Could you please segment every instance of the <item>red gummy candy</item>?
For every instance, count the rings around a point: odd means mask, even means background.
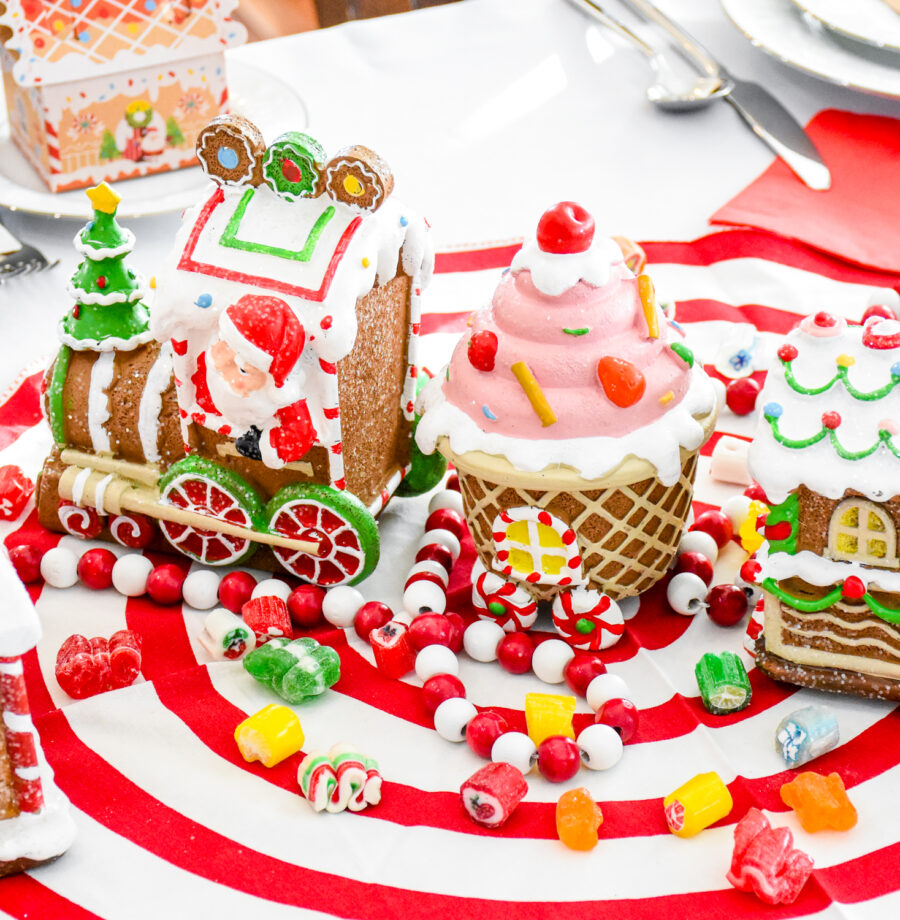
[[[773,829],[765,816],[757,808],[750,808],[734,829],[735,842],[731,866],[726,878],[736,889],[754,893],[768,905],[789,904],[795,901],[812,871],[813,861],[806,853],[794,848],[791,831],[785,827]]]
[[[0,466],[0,519],[12,520],[18,517],[34,490],[34,484],[24,473],[21,468],[15,465]]]
[[[376,667],[389,678],[399,678],[408,673],[414,666],[416,654],[410,639],[408,628],[405,623],[393,620],[379,629],[373,630],[369,636],[374,655]]]
[[[100,637],[89,639],[77,634],[70,636],[60,648],[57,657],[55,673],[61,689],[74,699],[83,699],[112,689],[116,689],[130,685],[140,672],[141,660],[141,638],[131,630],[120,630],[107,639]]]
[[[271,638],[278,637],[293,638],[290,615],[286,602],[279,597],[273,595],[254,598],[245,603],[242,608],[242,617],[247,626],[252,629],[261,644]]]

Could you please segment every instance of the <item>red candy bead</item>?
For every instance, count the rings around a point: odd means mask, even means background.
[[[186,578],[186,573],[177,564],[168,563],[155,567],[148,576],[146,592],[156,604],[169,605],[180,602],[182,598],[182,586]]]
[[[499,642],[496,650],[497,660],[506,671],[513,674],[520,674],[527,673],[531,668],[531,664],[534,652],[534,646],[531,640],[524,632],[512,632],[506,634]]]
[[[821,418],[823,426],[828,429],[833,430],[839,427],[842,420],[840,414],[834,411],[824,412]]]
[[[767,505],[770,504],[764,491],[758,483],[754,483],[743,491],[743,495],[753,500],[759,501]]]
[[[707,614],[712,621],[718,625],[724,627],[733,626],[739,623],[747,612],[748,606],[747,597],[743,589],[733,584],[721,584],[712,588],[707,596]]]
[[[20,580],[26,585],[36,582],[40,579],[40,564],[43,554],[37,547],[29,544],[22,544],[10,549],[8,553],[9,558],[15,569]]]
[[[784,362],[789,362],[795,360],[798,354],[798,351],[796,347],[790,344],[784,344],[778,349],[777,354],[779,359]]]
[[[437,529],[444,529],[449,531],[461,541],[468,532],[466,521],[460,513],[450,508],[440,508],[431,513],[426,520],[425,528],[426,532]]]
[[[563,671],[565,681],[570,690],[578,696],[585,696],[589,684],[596,677],[606,673],[607,669],[603,661],[595,655],[584,653],[576,653],[574,657],[568,661]]]
[[[714,571],[712,562],[706,556],[699,552],[692,551],[681,554],[678,558],[674,573],[688,572],[696,575],[702,579],[708,587],[712,584]]]
[[[566,736],[559,735],[546,738],[537,748],[537,762],[539,771],[544,778],[551,782],[564,782],[572,778],[578,772],[581,761],[580,751],[574,740]]]
[[[748,415],[754,411],[761,387],[752,377],[732,380],[726,387],[726,403],[728,407],[735,415],[742,416]]]
[[[564,201],[547,210],[540,219],[537,227],[536,238],[540,251],[559,254],[567,254],[585,252],[590,248],[595,232],[594,218],[582,206],[570,201]]]
[[[868,307],[862,315],[861,323],[865,324],[868,319],[874,316],[891,320],[899,319],[893,309],[887,305],[881,304],[875,304]]]
[[[112,586],[112,570],[118,558],[112,551],[102,548],[88,550],[80,557],[77,567],[77,574],[82,583],[91,590],[103,590]]]
[[[729,518],[720,510],[709,510],[700,514],[690,528],[691,531],[696,530],[704,531],[713,537],[719,549],[723,548],[731,539],[733,535],[733,526]]]
[[[420,548],[415,557],[415,562],[428,561],[434,561],[443,566],[449,574],[452,569],[453,563],[453,556],[450,550],[445,546],[439,543],[435,543],[424,546]]]
[[[460,679],[454,675],[446,674],[439,674],[428,679],[423,685],[423,699],[429,714],[433,715],[440,704],[448,699],[457,697],[464,698],[466,694],[464,685]]]
[[[844,582],[842,586],[842,596],[849,600],[859,600],[863,598],[866,593],[866,585],[858,576],[850,576]]]
[[[419,651],[429,645],[437,644],[449,647],[452,629],[444,614],[432,613],[423,614],[415,618],[409,627],[409,637],[414,650]]]
[[[639,711],[632,701],[620,698],[616,698],[605,701],[597,711],[594,722],[607,725],[618,731],[623,743],[628,743],[636,733],[639,721]]]
[[[465,622],[460,614],[451,611],[444,614],[444,617],[450,626],[451,632],[449,646],[454,653],[458,653],[463,649],[463,645],[465,626]]]
[[[458,474],[453,471],[448,477],[445,483],[445,489],[461,492]]]
[[[309,629],[319,625],[324,622],[322,606],[326,592],[323,588],[313,585],[300,585],[292,591],[287,600],[288,609],[293,623],[298,627]],[[220,601],[222,598],[222,592],[220,587]],[[368,639],[368,633],[363,638]]]
[[[505,719],[497,713],[489,712],[482,712],[477,715],[467,724],[465,735],[467,744],[475,753],[485,759],[489,759],[493,745],[499,736],[508,731],[508,725]]]
[[[470,363],[475,369],[485,372],[493,371],[498,347],[498,339],[494,331],[484,330],[473,335],[468,342],[467,351],[467,356]]]
[[[386,604],[376,601],[372,601],[363,605],[357,613],[354,622],[354,629],[359,637],[367,642],[371,632],[387,624],[393,617],[393,612]]]
[[[756,583],[758,577],[761,571],[761,565],[755,558],[750,558],[743,563],[739,571],[739,576],[746,582],[751,583]]]
[[[255,578],[247,572],[237,571],[225,575],[219,585],[218,594],[219,601],[225,608],[234,613],[240,614],[244,604],[248,602],[257,583]]]

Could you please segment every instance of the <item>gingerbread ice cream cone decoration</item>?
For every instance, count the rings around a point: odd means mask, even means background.
[[[534,239],[527,242],[497,288],[491,304],[474,316],[470,334],[457,345],[448,367],[424,392],[417,440],[422,451],[440,450],[458,469],[466,514],[483,567],[540,600],[572,595],[554,606],[554,621],[561,634],[576,647],[605,648],[621,636],[621,615],[614,601],[648,589],[665,573],[672,559],[689,510],[698,451],[714,429],[716,402],[711,382],[656,303],[650,277],[633,275],[615,241],[595,235],[593,218],[580,206],[566,201],[543,214]],[[490,613],[492,598],[477,598],[476,603]]]

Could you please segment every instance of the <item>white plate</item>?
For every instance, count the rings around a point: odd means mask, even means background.
[[[900,15],[892,10],[883,0],[792,0],[799,8],[819,21],[828,28],[838,32],[851,39],[884,48],[900,51]]]
[[[230,56],[227,61],[230,105],[231,110],[250,118],[268,139],[272,139],[287,130],[304,130],[308,120],[306,106],[291,86],[269,73]],[[11,140],[4,108],[0,107],[0,205],[32,213],[60,217],[87,219],[93,214],[83,189],[51,194]],[[141,217],[181,210],[193,204],[204,191],[209,182],[198,166],[117,182],[116,188],[123,198],[118,210],[119,218]]]
[[[725,12],[741,32],[755,45],[787,64],[814,76],[845,87],[900,99],[900,63],[896,54],[863,44],[848,45],[847,41],[823,28],[813,19],[807,17],[789,0],[720,0]]]

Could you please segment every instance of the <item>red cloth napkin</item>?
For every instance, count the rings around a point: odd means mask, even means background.
[[[900,199],[900,121],[892,118],[859,114],[838,110],[824,110],[814,117],[806,129],[819,150],[832,175],[832,187],[824,192],[808,189],[779,158],[754,182],[713,215],[711,223],[748,226],[766,230],[802,242],[851,262],[894,272],[900,272],[900,221],[897,204]]]

